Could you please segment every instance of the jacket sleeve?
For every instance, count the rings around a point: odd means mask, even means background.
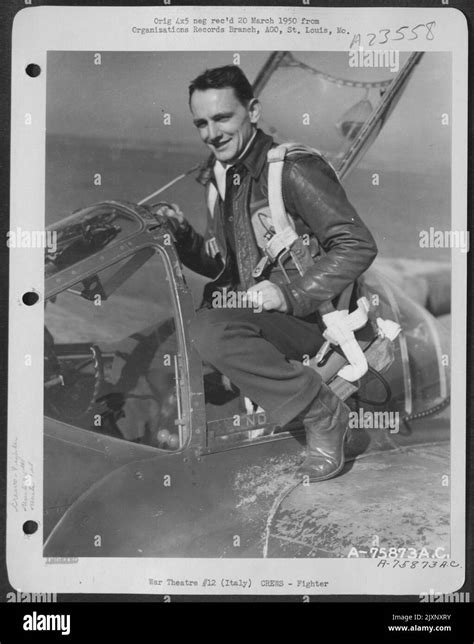
[[[205,237],[197,232],[186,219],[185,223],[175,230],[176,247],[180,260],[186,267],[195,272],[209,278],[216,278],[223,268],[223,261],[220,255],[213,257],[207,252]]]
[[[292,314],[298,317],[304,317],[316,311],[321,304],[338,296],[349,284],[357,279],[370,265],[377,254],[377,247],[371,234],[347,198],[344,190],[331,166],[321,157],[305,155],[304,157],[289,159],[285,162],[283,178],[283,196],[286,208],[295,217],[300,217],[313,232],[325,253],[302,275],[283,287],[285,295],[290,304]]]

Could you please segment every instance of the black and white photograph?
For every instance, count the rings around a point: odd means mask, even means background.
[[[24,122],[16,125],[18,150],[31,150],[30,163],[38,161],[39,188],[20,189],[20,152],[11,153],[15,187],[9,244],[15,281],[13,321],[21,340],[10,355],[12,406],[30,381],[30,397],[42,414],[25,428],[28,409],[16,409],[9,428],[10,569],[23,581],[19,559],[30,542],[41,573],[44,592],[264,594],[453,593],[462,585],[464,520],[461,498],[464,493],[466,257],[470,249],[466,218],[465,79],[467,36],[457,12],[441,23],[438,10],[375,11],[371,22],[325,8],[151,7],[116,10],[117,38],[100,31],[110,13],[94,13],[95,27],[82,44],[64,29],[17,83],[17,103]],[[37,79],[43,93],[36,143],[26,138],[38,119],[21,92],[34,92]],[[18,68],[31,60],[24,35],[32,29],[25,16],[18,21]],[[23,215],[35,193],[45,217]]]
[[[48,56],[46,214],[56,235],[56,248],[46,251],[45,348],[45,470],[44,538],[46,556],[347,557],[353,549],[366,556],[385,548],[449,551],[449,486],[435,485],[449,469],[450,249],[424,249],[419,231],[450,229],[450,129],[426,115],[450,111],[451,55],[414,52],[401,58],[398,73],[387,68],[350,68],[347,53],[246,52],[240,65],[228,64],[233,53],[105,53],[97,67],[90,53],[52,52]],[[74,202],[76,212],[58,220]],[[273,149],[282,159],[268,163]]]

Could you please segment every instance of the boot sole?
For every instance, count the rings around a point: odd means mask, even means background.
[[[324,481],[335,477],[343,470],[345,463],[344,449],[344,445],[349,429],[348,425],[343,436],[342,442],[342,446],[341,451],[342,451],[341,458],[341,463],[338,468],[334,471],[324,476],[318,477],[313,477],[307,474],[303,476],[308,476],[310,483]]]

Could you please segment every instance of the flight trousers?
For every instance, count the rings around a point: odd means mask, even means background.
[[[203,361],[210,364],[229,379],[242,393],[263,408],[271,422],[283,426],[300,414],[312,403],[319,393],[322,380],[320,375],[311,368],[301,363],[305,356],[314,356],[325,341],[316,322],[300,319],[288,314],[272,311],[257,312],[253,309],[204,308],[199,310],[191,323],[190,332],[192,343]]]

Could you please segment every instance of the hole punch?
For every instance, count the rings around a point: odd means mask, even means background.
[[[26,535],[30,535],[35,533],[38,529],[38,523],[32,520],[28,520],[24,522],[23,527],[23,531]]]
[[[37,77],[40,75],[41,71],[41,67],[36,64],[32,63],[27,65],[25,70],[27,75],[33,78]]]
[[[23,294],[22,299],[23,303],[28,306],[31,306],[38,302],[39,298],[39,294],[33,291],[30,291]]]

